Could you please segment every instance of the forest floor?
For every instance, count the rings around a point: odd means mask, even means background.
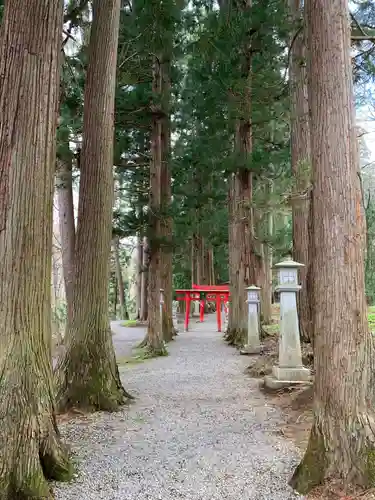
[[[119,321],[112,324],[114,342],[124,387],[136,397],[135,401],[121,411],[113,414],[102,413],[72,418],[63,417],[59,420],[63,437],[71,447],[77,466],[77,475],[73,483],[56,485],[55,491],[57,500],[178,500],[290,500],[303,497],[294,494],[287,484],[289,478],[301,455],[294,443],[279,431],[288,423],[281,410],[267,400],[268,396],[260,393],[258,381],[243,374],[250,361],[225,344],[222,334],[215,332],[214,317],[209,317],[202,325],[192,321],[190,332],[180,334],[169,346],[169,357],[132,362],[132,346],[144,337],[144,328],[124,328]]]

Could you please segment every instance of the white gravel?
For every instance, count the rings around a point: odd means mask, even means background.
[[[267,405],[258,388],[258,382],[244,375],[244,369],[250,362],[224,343],[221,334],[212,331],[215,323],[206,322],[202,325],[192,324],[194,331],[180,334],[169,347],[170,356],[120,368],[124,385],[137,399],[132,405],[115,414],[97,414],[60,425],[61,431],[67,442],[72,445],[77,462],[78,472],[74,483],[56,485],[55,491],[57,500],[222,500],[290,500],[303,497],[294,494],[286,483],[298,460],[298,455],[292,444],[282,439],[276,432],[282,418],[278,410]],[[133,344],[137,335],[142,338],[144,331],[122,328],[117,325],[114,340],[122,354],[129,335]]]

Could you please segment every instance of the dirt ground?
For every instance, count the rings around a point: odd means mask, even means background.
[[[281,408],[286,418],[286,422],[280,427],[279,432],[284,437],[293,441],[300,448],[303,453],[306,448],[313,419],[312,407],[313,405],[313,386],[308,387],[296,388],[269,393],[267,391],[266,396],[272,404]],[[263,341],[264,349],[263,354],[250,363],[247,372],[251,377],[261,378],[272,372],[272,366],[277,363],[278,353],[278,332],[279,334],[278,321],[279,311],[276,305],[273,311],[273,323],[265,327],[265,330],[268,334]],[[359,492],[354,490],[343,492],[339,484],[331,483],[318,488],[308,495],[308,500],[375,500],[375,489],[364,492]],[[311,346],[303,343],[302,348],[303,365],[311,369],[313,374],[313,355]]]

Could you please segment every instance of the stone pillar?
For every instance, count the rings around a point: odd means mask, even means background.
[[[173,326],[176,332],[178,331],[178,320],[177,315],[178,301],[173,301],[172,304],[172,318]]]
[[[229,317],[229,302],[225,303],[227,304],[223,304],[224,316],[224,332],[226,332],[228,327]]]
[[[164,289],[160,289],[160,319],[161,331],[161,335],[163,332],[163,321],[164,303]]]
[[[298,269],[305,265],[295,262],[290,257],[275,266],[278,271],[278,278],[279,284],[275,291],[280,292],[280,325],[279,348],[279,361],[277,366],[273,366],[272,375],[265,377],[265,384],[270,388],[276,389],[289,386],[310,383],[310,369],[303,367],[301,350],[296,296],[301,287],[298,283]]]
[[[248,317],[248,336],[247,343],[244,347],[240,352],[240,354],[248,355],[251,354],[257,354],[261,352],[261,347],[259,333],[259,311],[258,313],[260,299],[259,296],[260,288],[255,286],[251,286],[247,288]]]

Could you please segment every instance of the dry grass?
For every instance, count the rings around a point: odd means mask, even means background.
[[[375,489],[364,491],[359,491],[355,488],[351,488],[344,492],[341,487],[339,483],[335,482],[330,482],[316,489],[307,496],[307,500],[371,500],[375,500]]]

